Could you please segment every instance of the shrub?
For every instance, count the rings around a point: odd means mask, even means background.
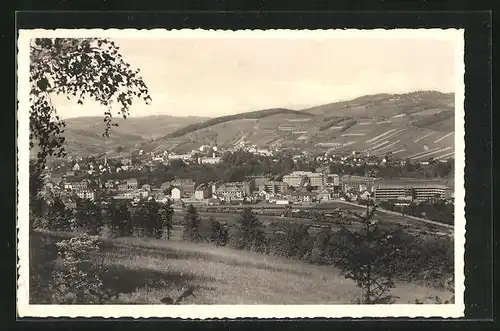
[[[83,235],[56,243],[58,251],[57,264],[57,269],[54,270],[53,277],[54,290],[53,293],[53,302],[64,303],[88,303],[102,303],[108,301],[110,295],[104,287],[100,276],[105,272],[105,268],[103,264],[95,261],[94,253],[98,253],[101,249],[102,244],[95,236]]]
[[[227,244],[228,238],[228,228],[224,225],[210,217],[211,230],[211,234],[210,241],[217,246],[224,246]]]

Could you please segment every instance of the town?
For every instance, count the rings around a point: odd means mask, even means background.
[[[106,202],[113,198],[134,206],[142,200],[153,200],[163,204],[170,202],[177,211],[191,204],[201,210],[221,210],[213,206],[248,205],[258,208],[275,208],[293,205],[298,207],[321,209],[322,204],[326,204],[334,201],[364,205],[377,203],[380,207],[446,224],[453,224],[453,189],[438,178],[429,178],[427,168],[433,167],[434,175],[445,177],[452,171],[452,162],[445,160],[434,161],[430,159],[411,165],[409,160],[396,160],[389,154],[381,158],[355,152],[348,155],[336,155],[331,153],[315,154],[294,151],[285,157],[282,151],[265,149],[239,144],[233,148],[225,150],[218,146],[204,146],[185,154],[176,154],[166,151],[159,153],[146,153],[142,150],[136,150],[127,157],[108,159],[106,155],[94,157],[68,157],[53,163],[46,169],[55,190],[62,192],[67,206],[74,208],[76,199]],[[210,168],[235,169],[244,164],[245,158],[250,162],[273,164],[277,171],[263,169],[228,176],[213,176],[206,178],[197,175],[201,172],[211,173]],[[424,169],[425,178],[381,177],[395,169]],[[440,203],[449,213],[435,212],[415,211],[411,206]],[[170,172],[170,176],[164,176],[165,172]],[[237,160],[238,154],[243,160]]]

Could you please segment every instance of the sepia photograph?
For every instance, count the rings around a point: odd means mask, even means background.
[[[179,317],[183,318],[404,317],[464,317],[464,246],[465,242],[464,37],[462,29],[326,30],[146,30],[38,29],[19,31],[17,64],[18,84],[18,277],[17,300],[18,315],[30,317]]]

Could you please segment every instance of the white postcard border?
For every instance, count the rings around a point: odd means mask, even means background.
[[[421,29],[325,30],[209,30],[195,29],[171,30],[159,29],[147,30],[125,29],[58,29],[52,30],[34,29],[19,31],[17,64],[18,84],[17,140],[18,164],[17,218],[18,238],[18,276],[17,303],[18,315],[22,317],[104,317],[108,318],[129,317],[139,318],[162,317],[193,319],[222,318],[311,318],[318,317],[333,318],[350,317],[354,318],[367,317],[463,317],[465,308],[464,301],[465,205],[464,171],[465,159],[464,99],[465,95],[464,76],[465,71],[464,54],[464,29]],[[455,304],[437,305],[396,304],[392,305],[150,305],[37,305],[29,304],[29,193],[29,40],[35,37],[82,37],[133,38],[260,38],[305,38],[319,40],[326,38],[379,38],[386,39],[417,38],[447,40],[456,41],[455,135]]]

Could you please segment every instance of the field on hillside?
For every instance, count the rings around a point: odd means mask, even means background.
[[[171,241],[151,239],[125,238],[105,240],[105,249],[94,258],[102,260],[109,272],[103,280],[105,287],[120,293],[114,304],[159,304],[162,297],[167,296],[175,298],[188,286],[193,287],[195,296],[185,300],[185,304],[349,304],[360,296],[360,291],[353,282],[344,278],[336,268],[329,266],[315,266],[296,261],[206,244],[197,244],[180,241],[177,234]],[[54,240],[72,236],[45,232],[33,232],[31,238],[30,264],[49,273],[51,264],[50,256],[54,254],[51,248]],[[450,292],[421,286],[399,283],[390,293],[397,297],[397,303],[414,303],[416,299],[425,301],[425,298],[438,296],[445,299],[452,297]],[[30,281],[31,303],[44,303],[43,290],[46,284],[41,282],[38,287]]]
[[[66,146],[71,154],[91,154],[105,152],[121,146],[127,150],[136,147],[149,151],[173,150],[180,153],[184,153],[215,141],[223,148],[231,148],[243,141],[262,148],[289,147],[318,152],[326,150],[334,150],[343,153],[353,151],[364,151],[374,155],[382,156],[390,152],[400,158],[409,158],[416,161],[425,160],[429,158],[444,159],[452,157],[454,150],[454,95],[430,91],[403,94],[387,94],[369,95],[352,100],[319,106],[302,110],[280,109],[270,109],[231,115],[208,119],[193,117],[151,116],[123,120],[117,119],[120,126],[112,129],[110,138],[104,140],[101,136],[104,126],[101,118],[96,117],[67,119]]]

